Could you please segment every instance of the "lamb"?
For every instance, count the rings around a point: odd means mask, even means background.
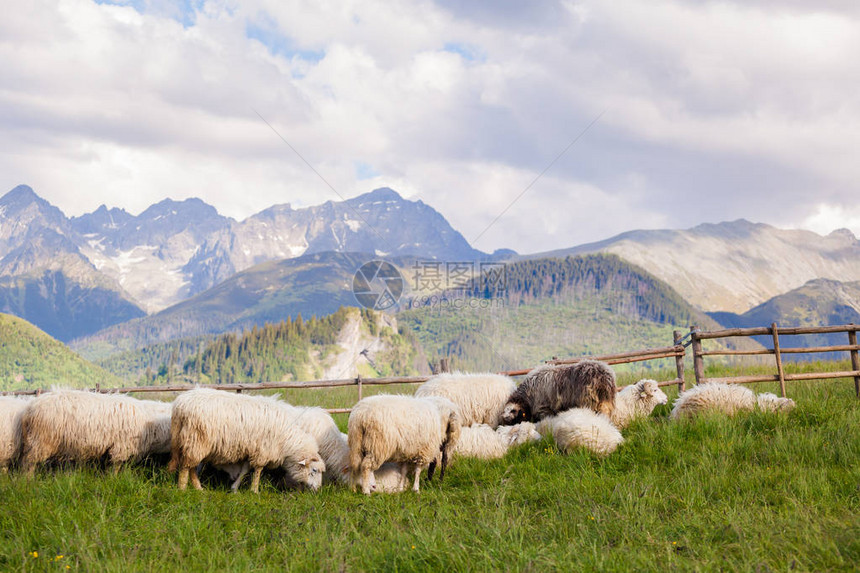
[[[314,439],[297,425],[289,406],[273,398],[234,394],[212,389],[196,388],[181,395],[174,401],[171,428],[171,460],[169,469],[179,471],[179,489],[186,489],[190,475],[192,485],[197,489],[202,489],[196,467],[205,461],[216,465],[241,464],[240,472],[232,487],[235,492],[246,472],[253,467],[252,491],[257,494],[263,467],[283,467],[292,481],[316,490],[321,486],[325,465],[319,454],[318,447]]]
[[[432,377],[418,387],[415,393],[416,397],[439,396],[446,397],[458,406],[462,425],[486,424],[495,429],[499,424],[502,411],[506,402],[516,388],[516,383],[509,377],[490,373],[476,374],[454,373],[444,373]]]
[[[538,423],[537,428],[542,435],[551,434],[559,447],[564,453],[569,453],[577,447],[584,447],[599,455],[607,455],[615,451],[624,440],[619,430],[612,425],[609,417],[604,414],[599,414],[588,408],[574,408],[545,419]]]
[[[140,459],[152,454],[169,452],[171,404],[164,402],[141,400],[118,394],[106,394],[77,390],[59,389],[40,395],[32,400],[21,416],[22,468],[31,477],[37,465],[53,458],[76,461],[98,460],[106,454],[116,473],[121,464],[130,459]]]
[[[656,406],[668,403],[668,397],[660,388],[656,381],[649,379],[643,379],[636,383],[623,388],[616,396],[616,407],[612,414],[611,419],[614,426],[619,429],[625,428],[636,418],[649,416]]]
[[[20,453],[21,437],[21,418],[24,410],[30,402],[30,398],[21,398],[3,395],[0,399],[0,473],[7,473],[9,468],[17,459]]]
[[[420,398],[412,396],[382,394],[361,399],[354,407],[348,421],[348,441],[350,456],[349,462],[353,487],[360,483],[364,494],[370,494],[372,490],[372,473],[387,461],[402,462],[402,474],[404,481],[410,470],[414,475],[412,490],[419,492],[419,477],[421,470],[435,461],[437,454],[441,451],[441,468],[440,479],[444,477],[447,462],[460,436],[460,421],[456,405],[446,398],[435,396]],[[432,478],[432,465],[427,475]]]
[[[751,411],[758,407],[765,411],[791,410],[794,406],[794,401],[787,398],[780,398],[772,394],[762,394],[757,398],[754,392],[748,388],[738,385],[713,382],[698,385],[683,393],[675,400],[670,417],[676,419],[683,417],[691,417],[706,411],[720,412],[730,416],[740,411]]]
[[[617,392],[614,371],[605,363],[592,360],[583,360],[575,364],[557,366],[545,365],[532,370],[509,398],[503,409],[502,424],[511,425],[523,421],[537,422],[545,418],[575,407],[582,407],[611,416],[615,406]]]
[[[454,457],[471,457],[483,459],[495,459],[503,457],[508,451],[510,447],[538,440],[542,437],[536,430],[534,424],[528,422],[524,422],[513,426],[501,426],[494,430],[490,425],[480,424],[462,427],[460,438],[453,452]]]

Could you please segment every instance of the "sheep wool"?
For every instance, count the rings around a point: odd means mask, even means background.
[[[388,461],[399,462],[407,466],[405,472],[412,471],[414,478],[412,490],[419,491],[418,481],[421,470],[435,461],[438,453],[442,451],[441,478],[444,474],[446,463],[456,445],[461,431],[458,411],[456,405],[448,399],[435,396],[420,398],[412,396],[383,394],[364,398],[357,403],[351,412],[348,423],[348,441],[350,456],[350,467],[353,485],[361,484],[363,493],[370,494],[372,490],[372,473]]]
[[[617,389],[614,372],[606,363],[593,360],[583,360],[571,365],[545,365],[532,370],[509,398],[503,409],[502,416],[502,424],[510,425],[523,421],[537,422],[543,419],[568,409],[577,407],[588,408],[596,412],[611,415],[615,407]]]
[[[447,398],[458,406],[462,426],[468,426],[485,423],[495,429],[499,424],[503,408],[516,387],[514,380],[506,376],[488,373],[468,374],[455,372],[440,374],[432,377],[416,389],[415,397],[440,396]]]
[[[170,444],[171,403],[141,400],[118,394],[104,394],[79,390],[57,389],[34,398],[24,412],[21,419],[22,467],[31,476],[36,465],[52,458],[76,461],[97,460],[107,455],[116,472],[120,464],[130,459],[140,459],[148,455],[168,452]]]
[[[174,402],[171,429],[171,469],[179,470],[179,489],[186,489],[189,477],[195,488],[202,489],[196,469],[203,462],[219,465],[240,464],[246,462],[254,471],[251,490],[258,493],[262,468],[283,467],[292,481],[315,490],[321,486],[325,465],[319,454],[315,440],[295,423],[295,416],[290,406],[271,398],[230,393],[218,390],[199,388],[182,393]],[[240,482],[245,473],[241,473],[238,478]],[[235,482],[234,490],[240,485]]]
[[[524,422],[513,426],[501,426],[494,430],[490,425],[480,424],[461,427],[461,434],[453,453],[455,457],[472,457],[482,459],[495,459],[503,457],[508,451],[510,447],[538,440],[542,437],[535,429],[534,423]]]
[[[608,416],[596,413],[592,410],[587,408],[574,408],[542,421],[537,425],[538,431],[544,435],[551,434],[559,448],[565,453],[569,453],[576,448],[584,447],[599,455],[607,455],[615,451],[624,440],[619,430],[613,426]]]
[[[1,396],[0,401],[0,472],[6,473],[11,465],[16,461],[20,453],[21,437],[21,418],[24,411],[31,399],[8,396]]]
[[[344,435],[340,431],[331,415],[322,408],[316,407],[293,406],[285,403],[292,415],[295,423],[316,441],[320,455],[326,466],[326,470],[323,476],[325,482],[330,482],[349,483],[349,447]]]
[[[616,406],[610,418],[614,426],[619,429],[625,428],[635,419],[649,416],[657,405],[668,404],[668,397],[660,388],[656,381],[649,379],[643,379],[636,383],[623,388],[616,397]]]
[[[684,417],[691,417],[707,411],[720,412],[730,416],[740,411],[750,411],[754,409],[757,402],[753,391],[743,386],[712,382],[698,385],[682,393],[674,402],[670,418],[677,419]]]

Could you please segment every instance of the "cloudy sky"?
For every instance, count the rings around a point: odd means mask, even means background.
[[[0,193],[23,182],[71,216],[108,204],[136,213],[164,198],[200,197],[238,220],[278,202],[305,207],[387,186],[439,209],[477,247],[488,252],[504,246],[528,253],[598,240],[633,228],[680,228],[738,218],[823,232],[846,226],[860,236],[860,3],[848,1],[541,1],[253,0],[137,0],[110,2],[21,0],[0,19]],[[321,180],[281,137],[326,180]]]

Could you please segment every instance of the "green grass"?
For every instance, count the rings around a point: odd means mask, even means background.
[[[419,571],[641,570],[818,571],[855,570],[860,562],[860,401],[853,396],[853,383],[841,381],[789,385],[789,394],[799,405],[788,415],[753,413],[730,418],[712,416],[682,423],[667,422],[668,405],[625,431],[627,442],[605,460],[583,452],[563,456],[548,440],[528,445],[497,461],[457,460],[442,483],[422,481],[422,493],[365,496],[329,485],[316,494],[282,491],[273,480],[265,480],[260,494],[229,494],[227,484],[211,477],[204,492],[176,490],[175,476],[155,464],[127,467],[114,477],[96,468],[42,470],[32,482],[17,474],[0,477],[0,571],[54,571],[69,570],[158,571],[164,570]],[[754,386],[756,391],[773,390],[770,384]],[[315,395],[301,394],[290,399],[313,399]]]

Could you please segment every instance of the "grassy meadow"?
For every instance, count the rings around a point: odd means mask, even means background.
[[[126,467],[115,476],[96,467],[44,469],[32,482],[17,474],[0,475],[0,571],[161,571],[165,570],[414,571],[443,570],[469,571],[626,570],[856,571],[860,560],[860,403],[849,380],[789,384],[789,394],[799,407],[789,414],[746,413],[731,419],[715,415],[680,423],[667,421],[668,405],[624,431],[627,442],[605,460],[583,451],[563,456],[549,440],[526,445],[495,461],[456,460],[443,482],[422,480],[422,493],[364,496],[329,484],[316,494],[282,490],[276,478],[265,479],[259,496],[244,490],[234,496],[216,474],[205,475],[206,491],[177,491],[174,476],[155,462]],[[355,388],[328,391],[306,390],[286,396],[294,402],[350,406],[355,399]],[[755,391],[775,390],[773,385],[758,384]]]

